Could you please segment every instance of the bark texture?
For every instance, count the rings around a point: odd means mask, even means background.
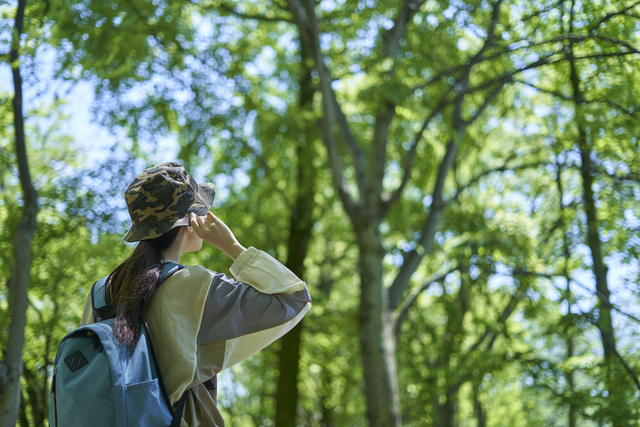
[[[564,243],[563,248],[565,260],[563,274],[566,281],[566,289],[564,293],[564,299],[567,304],[567,315],[570,316],[572,312],[571,306],[573,299],[571,289],[571,278],[568,269],[569,262],[571,255],[569,242],[571,238],[565,228],[564,237]],[[567,383],[569,387],[570,396],[568,412],[568,427],[576,427],[577,418],[579,407],[573,402],[575,391],[575,375],[572,369],[566,375]],[[564,194],[562,178],[562,166],[558,165],[556,181],[558,189],[558,194],[559,206],[562,220],[566,227],[566,221],[565,206],[563,202]],[[574,343],[572,333],[573,332],[569,331],[566,341],[567,360],[574,356]]]
[[[382,263],[384,255],[384,250],[381,244],[378,229],[379,222],[375,221],[356,232],[360,252],[359,269],[361,280],[361,288],[359,322],[359,338],[361,345],[361,354],[363,365],[365,389],[364,389],[367,405],[367,416],[371,426],[396,426],[401,425],[399,396],[397,378],[397,369],[395,353],[395,338],[393,334],[392,324],[387,311],[386,291],[383,285],[383,278]]]
[[[486,427],[487,425],[485,412],[483,409],[482,404],[479,398],[479,384],[473,384],[473,396],[474,412],[476,416],[477,423],[477,427]]]
[[[605,359],[611,360],[616,354],[616,344],[611,317],[611,310],[608,306],[610,294],[607,281],[607,268],[604,264],[598,228],[598,222],[593,189],[594,173],[592,162],[592,151],[589,145],[588,137],[585,127],[582,122],[583,108],[585,101],[584,95],[580,85],[580,79],[573,51],[573,43],[569,42],[567,52],[569,63],[575,113],[578,136],[577,143],[581,158],[580,172],[582,177],[584,210],[587,217],[587,243],[591,251],[596,287],[600,301],[599,314],[597,325],[600,330]],[[573,29],[574,9],[575,2],[572,2],[570,21],[570,33]]]
[[[25,425],[32,427],[44,427],[48,416],[48,389],[46,383],[46,373],[44,376],[44,385],[42,379],[42,374],[23,366],[23,378],[26,384],[21,405],[21,411],[29,404],[31,415],[31,423]],[[26,400],[25,394],[26,391]]]
[[[360,147],[361,142],[351,130],[349,122],[336,97],[332,84],[333,79],[326,64],[320,41],[321,35],[315,10],[318,3],[313,0],[287,0],[288,9],[299,32],[301,44],[312,59],[319,79],[319,90],[322,95],[323,116],[319,122],[319,128],[328,156],[334,186],[353,227],[359,249],[359,269],[361,288],[359,335],[363,365],[368,424],[373,427],[400,427],[402,423],[398,389],[395,330],[395,310],[412,276],[431,246],[440,218],[447,203],[443,196],[445,180],[454,163],[461,140],[469,124],[479,117],[513,75],[509,74],[497,80],[491,92],[470,119],[462,119],[464,95],[469,89],[469,75],[472,67],[485,59],[484,51],[493,44],[495,26],[498,19],[501,0],[493,4],[493,12],[485,45],[481,51],[462,67],[462,77],[458,95],[452,100],[442,99],[426,119],[421,131],[417,133],[404,161],[402,183],[388,196],[383,194],[383,184],[386,168],[389,128],[395,117],[396,106],[393,97],[383,97],[375,113],[373,133],[366,150]],[[456,130],[438,169],[429,216],[425,220],[422,236],[414,243],[422,249],[407,253],[399,276],[394,280],[389,293],[384,285],[383,268],[384,250],[378,229],[387,213],[400,198],[411,174],[412,163],[418,142],[430,121],[443,110],[448,101],[455,103],[453,125]],[[390,59],[394,62],[412,17],[425,1],[419,0],[404,0],[399,3],[393,26],[382,34],[378,50],[381,57]],[[347,159],[354,172],[353,177],[355,188],[349,187],[342,161]],[[395,71],[393,64],[385,77],[390,77]]]
[[[311,135],[307,132],[302,133],[309,136],[305,142],[300,142],[297,149],[298,165],[297,177],[298,189],[296,200],[291,213],[286,266],[299,277],[304,278],[304,261],[307,253],[308,243],[312,235],[314,196],[315,192],[316,172],[313,163],[315,152]],[[297,405],[299,395],[298,386],[301,335],[304,320],[281,339],[281,348],[279,352],[279,374],[277,393],[276,417],[275,421],[276,427],[296,427]],[[311,69],[304,66],[300,81],[300,105],[303,110],[311,109],[311,103],[315,90],[312,83]],[[307,57],[303,52],[303,65]]]
[[[610,291],[607,280],[608,269],[604,263],[601,240],[599,234],[599,230],[596,203],[593,187],[594,181],[594,169],[592,159],[592,151],[586,127],[583,123],[583,109],[586,102],[581,85],[579,74],[573,51],[573,43],[569,41],[567,47],[567,53],[570,69],[570,74],[575,110],[575,122],[578,130],[577,145],[581,159],[580,172],[582,180],[582,188],[583,208],[587,218],[587,244],[590,249],[592,261],[592,268],[595,278],[598,301],[598,316],[595,324],[599,329],[603,348],[606,368],[606,386],[610,395],[609,414],[615,425],[623,427],[629,425],[630,418],[627,414],[629,409],[626,404],[627,400],[624,394],[624,383],[617,378],[618,372],[617,366],[619,361],[634,380],[638,380],[617,351],[610,300]],[[571,6],[569,32],[573,27],[575,0]]]
[[[11,320],[8,329],[8,343],[4,358],[0,363],[0,427],[14,427],[18,421],[21,395],[20,382],[22,371],[22,353],[24,345],[24,331],[26,324],[26,313],[28,305],[27,292],[29,285],[31,262],[31,243],[36,227],[36,218],[38,210],[37,193],[31,181],[27,156],[24,128],[22,84],[19,62],[20,37],[22,33],[26,4],[26,0],[19,0],[15,19],[14,36],[9,57],[12,70],[14,88],[13,109],[14,115],[15,149],[21,186],[23,193],[23,204],[22,217],[15,232],[14,251],[14,262],[11,279],[8,283],[9,305]]]
[[[275,426],[280,427],[293,427],[297,425],[296,421],[297,415],[297,404],[299,396],[298,385],[301,334],[303,322],[301,322],[281,339],[281,348],[278,354],[279,360],[279,373],[277,393]]]

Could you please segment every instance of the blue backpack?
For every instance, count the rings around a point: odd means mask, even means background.
[[[80,327],[63,338],[59,346],[55,360],[50,396],[49,427],[126,427],[131,426],[152,427],[179,427],[187,394],[183,394],[174,411],[166,392],[147,325],[141,320],[139,341],[134,349],[119,343],[112,331],[114,319],[105,318],[115,307],[105,302],[105,277],[94,284],[91,291],[91,299],[95,323]],[[175,263],[166,263],[156,286],[168,277],[185,267]]]

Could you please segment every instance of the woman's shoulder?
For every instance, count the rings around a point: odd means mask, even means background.
[[[215,275],[220,273],[208,269],[201,265],[186,265],[172,276],[184,280],[189,280],[191,281],[196,280],[211,281]]]
[[[206,295],[216,273],[200,265],[185,265],[184,267],[167,278],[158,288],[156,293],[161,301],[173,301],[173,302],[193,299],[198,300]],[[154,296],[153,300],[159,300]]]

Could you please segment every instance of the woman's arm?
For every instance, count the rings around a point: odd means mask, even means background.
[[[224,342],[224,355],[218,353],[215,365],[225,369],[257,352],[282,336],[294,327],[304,316],[311,307],[311,299],[305,284],[289,270],[276,260],[264,252],[251,247],[241,254],[230,269],[237,279],[244,279],[248,284],[235,281],[220,273],[214,275],[207,299],[197,341],[199,345]]]
[[[245,250],[238,242],[229,228],[210,211],[205,217],[191,217],[191,224],[198,235],[206,241],[227,253],[235,261],[229,269],[236,279],[235,281],[220,273],[214,274],[207,298],[197,341],[201,345],[224,342],[224,355],[218,353],[216,365],[224,369],[250,356],[282,336],[294,327],[310,309],[311,299],[305,283],[286,267],[266,253],[251,247]],[[220,345],[213,346],[219,349]]]

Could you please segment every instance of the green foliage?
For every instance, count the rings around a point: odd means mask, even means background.
[[[122,241],[120,234],[122,225],[109,209],[95,207],[95,192],[101,193],[98,201],[108,200],[109,194],[103,189],[122,179],[117,173],[118,167],[125,168],[119,161],[110,161],[92,171],[82,171],[79,162],[80,158],[72,140],[59,130],[66,117],[60,113],[61,103],[57,103],[28,113],[28,119],[36,125],[26,128],[31,171],[39,196],[40,212],[32,246],[32,263],[29,293],[28,323],[25,333],[23,392],[20,425],[43,425],[48,416],[49,380],[58,343],[69,332],[78,326],[89,287],[98,278],[108,274],[126,257],[130,250]],[[0,199],[0,261],[2,281],[0,289],[0,318],[3,326],[0,330],[0,348],[6,348],[7,332],[10,321],[7,300],[7,280],[12,275],[14,234],[20,215],[16,215],[22,203],[14,156],[11,125],[0,137],[0,148],[3,164],[10,165],[0,171],[3,188]],[[109,174],[101,173],[96,186],[96,173],[105,168],[114,170]],[[3,97],[2,109],[8,104]],[[116,235],[108,230],[118,230]],[[12,116],[4,113],[2,117]]]
[[[433,203],[432,191],[446,147],[466,120],[455,165],[445,181],[446,205],[432,249],[414,275],[404,296],[419,294],[398,329],[397,354],[404,425],[568,426],[569,412],[574,410],[578,426],[638,425],[638,390],[628,370],[639,376],[637,316],[640,198],[639,7],[634,1],[426,1],[411,18],[397,54],[386,58],[381,47],[401,3],[384,1],[321,1],[317,8],[322,46],[336,95],[359,146],[368,155],[379,113],[392,103],[395,115],[389,126],[383,196],[389,196],[403,179],[404,158],[418,142],[406,190],[379,227],[385,249],[385,278],[395,277],[407,252],[424,249],[417,245]],[[231,226],[239,240],[286,260],[292,207],[300,183],[296,174],[298,146],[305,143],[316,151],[317,189],[312,209],[316,223],[305,266],[314,301],[302,334],[299,422],[308,426],[364,425],[363,377],[357,333],[359,296],[355,237],[333,189],[326,151],[316,127],[323,112],[314,62],[301,45],[290,11],[279,1],[225,3],[221,1],[184,2],[135,0],[127,2],[54,1],[29,4],[22,62],[27,66],[44,43],[58,50],[57,77],[95,83],[97,119],[109,126],[124,128],[134,140],[154,141],[172,133],[180,143],[179,159],[189,168],[216,182],[219,189],[214,211]],[[123,229],[122,188],[147,160],[139,145],[122,160],[84,171],[71,141],[55,127],[30,127],[30,159],[42,206],[35,238],[24,378],[25,417],[35,426],[47,411],[46,379],[58,340],[77,324],[89,284],[113,269],[129,252],[118,235]],[[278,343],[222,375],[220,403],[230,426],[273,425]],[[583,130],[591,154],[599,232],[605,262],[610,269],[611,301],[620,361],[604,361],[597,323],[603,306],[592,284],[593,257],[588,245],[579,139]],[[0,278],[10,277],[13,236],[21,201],[12,149],[11,102],[6,95],[0,99]],[[183,260],[225,272],[229,262],[219,251],[207,247]],[[34,121],[61,124],[68,120],[54,107],[28,113]],[[356,189],[351,153],[340,147],[348,189]],[[7,325],[6,278],[0,284],[0,325]],[[3,4],[0,31],[8,35],[13,9]],[[573,57],[583,99],[577,103],[570,61]],[[0,328],[0,343],[6,342],[6,328]],[[424,282],[455,269],[434,283]]]

